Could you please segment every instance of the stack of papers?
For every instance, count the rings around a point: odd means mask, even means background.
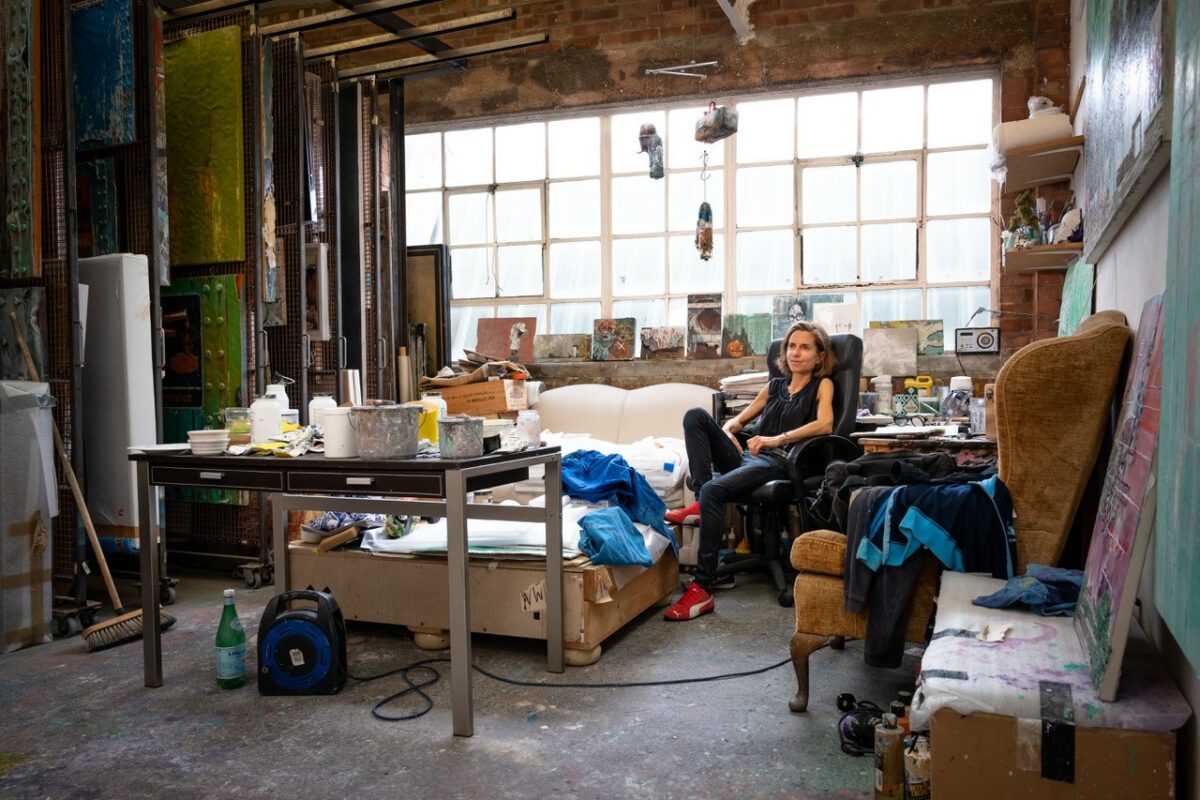
[[[769,372],[759,372],[740,374],[722,379],[719,383],[720,390],[728,396],[755,398],[761,389],[766,386],[769,380]]]

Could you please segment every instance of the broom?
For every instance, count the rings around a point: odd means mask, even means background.
[[[63,442],[56,422],[52,421],[52,429],[57,452],[103,577],[107,591],[116,615],[113,619],[93,625],[81,632],[88,651],[98,650],[139,639],[143,634],[142,610],[126,611],[117,592],[96,532]],[[19,326],[16,313],[10,311],[10,320],[30,378],[34,381],[40,381],[39,375]],[[176,623],[174,617],[160,610],[159,622],[161,631]]]

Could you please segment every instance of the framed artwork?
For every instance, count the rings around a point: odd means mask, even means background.
[[[1097,264],[1124,223],[1169,160],[1171,128],[1171,61],[1163,56],[1171,50],[1175,14],[1165,0],[1087,0],[1087,65],[1085,99],[1087,126],[1085,149],[1086,187],[1084,257],[1090,263]]]
[[[72,81],[76,147],[82,149],[133,143],[137,139],[132,0],[101,0],[71,10],[72,64]]]
[[[476,352],[494,359],[512,361],[523,364],[533,361],[533,343],[536,333],[537,317],[502,317],[500,318],[482,318],[477,321],[477,337]]]
[[[781,339],[792,324],[811,319],[811,303],[807,298],[797,295],[780,295],[772,298],[772,318],[771,339]]]
[[[592,340],[592,359],[597,361],[618,360],[630,360],[634,358],[635,346],[636,317],[604,318],[594,321]]]
[[[680,359],[685,358],[686,328],[681,326],[642,328],[640,332],[641,342],[641,358],[645,360],[657,360]]]
[[[306,333],[311,341],[328,341],[331,336],[329,304],[328,245],[324,243],[305,243],[305,319]]]
[[[690,359],[706,359],[719,358],[721,354],[723,329],[722,322],[722,296],[718,294],[697,294],[688,296],[687,352]]]
[[[1138,328],[1136,352],[1129,371],[1118,423],[1084,571],[1084,577],[1073,621],[1083,647],[1089,658],[1092,683],[1103,701],[1116,701],[1122,659],[1132,618],[1134,604],[1155,517],[1158,437],[1162,395],[1163,339],[1162,323],[1163,297],[1159,295],[1146,302]]]
[[[547,334],[534,336],[534,354],[535,360],[583,360],[590,358],[591,348],[591,337],[587,334]]]
[[[435,375],[442,365],[451,364],[450,311],[451,259],[449,248],[443,244],[407,247],[401,282],[404,293],[402,318],[409,331],[414,324],[424,324],[426,356],[422,375]]]

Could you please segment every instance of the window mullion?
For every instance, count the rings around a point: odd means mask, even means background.
[[[723,170],[725,209],[723,222],[724,272],[722,284],[723,288],[722,296],[736,309],[738,267],[736,253],[738,229],[736,222],[736,174],[739,167],[736,158],[736,150],[734,137],[727,137],[723,141],[725,148]]]
[[[612,185],[613,177],[611,151],[612,137],[611,114],[605,114],[601,116],[600,145],[600,197],[601,225],[600,238],[601,244],[600,317],[610,317],[612,305]]]

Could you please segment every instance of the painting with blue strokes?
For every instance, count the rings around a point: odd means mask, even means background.
[[[132,0],[98,0],[72,9],[72,75],[76,144],[81,149],[133,143],[137,139]]]

